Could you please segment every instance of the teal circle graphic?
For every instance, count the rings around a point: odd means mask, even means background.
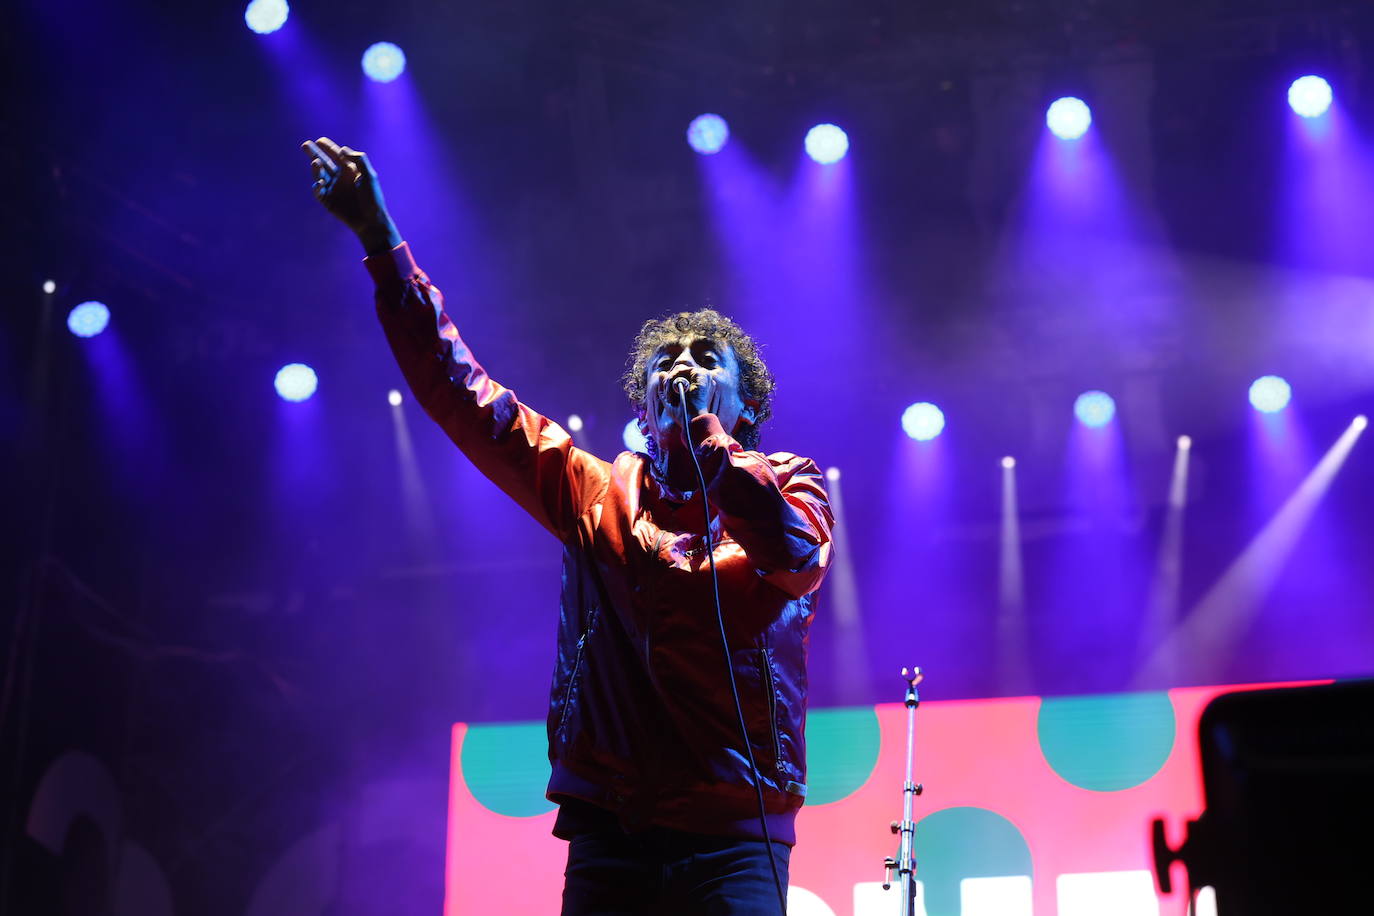
[[[555,806],[544,797],[550,773],[546,727],[541,723],[469,725],[462,747],[460,765],[463,778],[470,792],[479,803],[493,812],[510,817],[531,817],[553,810]]]
[[[1174,744],[1176,729],[1174,710],[1167,694],[1162,692],[1044,699],[1040,708],[1037,727],[1041,753],[1054,772],[1072,785],[1092,791],[1109,792],[1133,788],[1152,778],[1168,760]]]
[[[914,851],[917,862],[917,877],[923,884],[925,908],[928,916],[961,916],[960,882],[966,878],[1032,876],[1032,861],[1028,844],[1018,828],[1007,819],[988,809],[968,806],[948,808],[934,812],[919,820],[915,828]]]
[[[808,766],[807,771],[808,791],[806,801],[808,805],[826,804],[840,800],[858,790],[870,777],[877,763],[880,743],[880,729],[875,709],[871,707],[812,710],[808,715],[806,729]]]

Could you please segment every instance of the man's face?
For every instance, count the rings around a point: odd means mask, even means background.
[[[754,411],[745,401],[741,392],[738,359],[728,343],[693,334],[685,334],[661,345],[648,362],[645,402],[642,406],[644,433],[658,444],[661,452],[683,445],[682,401],[674,382],[679,376],[690,382],[687,411],[690,418],[702,410],[715,414],[726,431],[733,434],[741,423],[752,423]]]

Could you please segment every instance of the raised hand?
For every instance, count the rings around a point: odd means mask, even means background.
[[[313,192],[322,205],[357,235],[369,254],[376,254],[400,244],[401,237],[387,210],[378,177],[365,154],[337,144],[328,137],[302,143],[302,149],[312,156],[311,165],[314,178]]]

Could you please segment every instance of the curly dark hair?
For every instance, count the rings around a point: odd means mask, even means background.
[[[687,334],[696,335],[729,344],[739,364],[741,393],[754,409],[754,422],[741,430],[738,439],[745,449],[756,450],[760,439],[759,428],[771,415],[771,398],[776,386],[775,380],[760,355],[760,346],[734,321],[710,308],[689,312],[681,312],[645,322],[633,342],[622,381],[625,393],[636,408],[643,405],[647,391],[648,362],[658,348]]]

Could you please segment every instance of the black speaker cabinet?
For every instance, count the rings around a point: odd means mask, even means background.
[[[1374,694],[1374,680],[1361,680],[1314,686],[1236,692],[1216,697],[1205,709],[1198,728],[1206,810],[1197,820],[1188,822],[1185,842],[1176,850],[1166,846],[1163,821],[1153,822],[1155,870],[1163,894],[1172,892],[1168,866],[1177,859],[1185,864],[1191,889],[1211,886],[1215,890],[1218,916],[1296,916],[1323,913],[1374,913]]]

